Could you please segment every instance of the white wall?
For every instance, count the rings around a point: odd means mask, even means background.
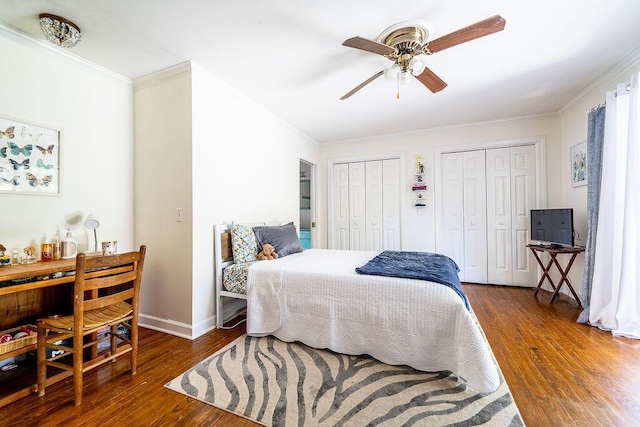
[[[40,244],[43,234],[52,234],[70,227],[78,242],[80,251],[94,248],[93,233],[86,230],[82,224],[88,213],[95,212],[99,217],[101,224],[98,230],[98,240],[118,240],[119,252],[134,249],[133,221],[134,203],[133,172],[133,99],[131,81],[106,70],[63,54],[61,49],[31,39],[4,27],[0,27],[0,50],[5,60],[0,68],[0,115],[62,130],[61,153],[62,177],[62,194],[58,196],[45,196],[10,194],[0,194],[0,205],[2,216],[0,223],[0,242],[10,250],[32,244]],[[6,139],[1,139],[0,145],[6,144]]]
[[[403,250],[435,251],[435,222],[434,189],[434,148],[439,147],[473,143],[503,141],[531,137],[543,136],[546,140],[547,184],[548,182],[547,201],[549,206],[555,206],[561,203],[561,187],[549,184],[560,180],[561,167],[559,158],[560,140],[560,123],[557,115],[550,115],[510,120],[444,129],[393,135],[357,141],[350,141],[321,145],[321,163],[318,169],[321,183],[320,194],[327,195],[327,164],[337,158],[364,156],[375,157],[377,153],[404,152],[406,160],[405,191],[403,234]],[[429,187],[426,193],[426,207],[419,210],[413,206],[415,199],[411,186],[415,179],[416,163],[415,154],[422,154],[425,167],[425,181]],[[325,203],[320,211],[318,220],[322,229],[320,235],[322,248],[327,246],[327,211]]]
[[[193,89],[193,247],[198,249],[193,258],[193,282],[194,292],[193,323],[196,327],[215,317],[213,278],[213,225],[219,223],[242,222],[298,222],[299,204],[299,159],[303,158],[317,161],[319,152],[317,143],[259,105],[239,94],[205,70],[192,63]]]
[[[136,240],[148,244],[151,276],[145,276],[146,289],[141,304],[141,321],[148,326],[188,337],[196,337],[215,326],[215,300],[213,250],[213,226],[218,223],[298,221],[299,158],[317,162],[319,149],[315,142],[252,101],[245,98],[196,64],[188,62],[136,82],[136,190],[138,195],[136,206]],[[175,223],[175,207],[184,208],[184,223]]]
[[[191,160],[192,120],[191,77],[188,69],[146,82],[136,81],[135,100],[135,186],[136,190],[135,235],[136,242],[148,246],[141,292],[140,312],[142,324],[186,336],[191,336],[192,288],[192,273],[191,264],[193,249],[191,207],[192,203]],[[185,222],[175,222],[175,208],[183,208]]]

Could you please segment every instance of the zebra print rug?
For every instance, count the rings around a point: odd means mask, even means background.
[[[427,373],[405,366],[389,366],[368,356],[348,356],[325,350],[314,349],[299,343],[284,343],[273,337],[254,338],[244,335],[213,355],[168,383],[166,387],[267,426],[410,426],[414,425],[435,426],[525,426],[504,379],[498,390],[492,393],[477,393],[467,389],[448,371]]]

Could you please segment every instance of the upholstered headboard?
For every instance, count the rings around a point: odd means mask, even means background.
[[[227,229],[222,231],[221,230],[219,235],[220,243],[221,258],[223,261],[227,260],[231,260],[233,257],[231,239],[231,235],[230,228]]]

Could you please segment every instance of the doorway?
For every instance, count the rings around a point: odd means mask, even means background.
[[[299,229],[301,246],[305,249],[311,249],[315,240],[315,196],[314,192],[315,186],[315,165],[301,159],[299,165],[299,179],[300,183],[299,192]]]

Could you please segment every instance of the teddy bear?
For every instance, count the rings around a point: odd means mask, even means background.
[[[257,259],[260,260],[270,260],[277,259],[278,255],[274,248],[275,247],[270,244],[264,244],[262,248],[262,251],[258,254]]]

